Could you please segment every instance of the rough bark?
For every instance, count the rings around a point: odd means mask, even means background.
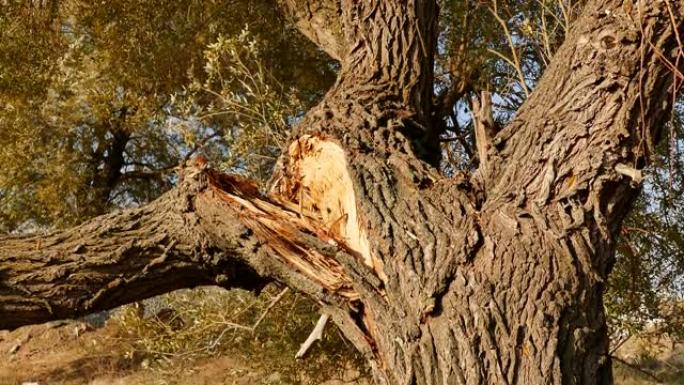
[[[327,303],[338,305],[356,297],[337,260],[344,260],[345,249],[337,247],[325,228],[286,207],[279,201],[262,196],[254,184],[236,177],[221,175],[207,169],[206,164],[196,163],[184,170],[180,186],[147,206],[98,217],[78,227],[45,235],[13,236],[2,238],[0,252],[0,328],[8,328],[55,319],[73,317],[113,307],[173,290],[201,285],[219,285],[227,288],[238,287],[257,291],[274,278],[289,283],[295,288]]]
[[[334,59],[341,61],[348,47],[345,38],[342,25],[338,16],[341,12],[341,4],[336,0],[278,0],[278,2],[285,10],[287,14],[293,18],[299,31],[315,43]]]
[[[268,279],[280,280],[317,300],[361,352],[367,355],[378,384],[609,384],[612,380],[601,294],[613,260],[615,231],[638,190],[640,168],[669,108],[667,94],[673,78],[661,60],[672,56],[678,33],[683,35],[682,2],[640,2],[637,7],[618,0],[591,0],[539,85],[515,120],[500,132],[481,126],[478,139],[482,168],[471,177],[442,178],[432,165],[439,161],[438,142],[429,126],[436,10],[434,1],[307,1],[306,12],[291,8],[305,34],[341,61],[340,78],[321,103],[307,114],[282,158],[267,197],[247,181],[214,173],[200,162],[185,170],[181,186],[148,207],[106,216],[76,229],[43,237],[8,238],[0,241],[0,328],[81,314],[177,288],[206,283],[257,289]],[[335,21],[324,26],[319,9]],[[292,8],[303,2],[285,1]],[[672,22],[667,7],[674,9]]]

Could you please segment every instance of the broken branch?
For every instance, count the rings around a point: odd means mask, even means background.
[[[300,347],[298,351],[295,356],[296,359],[302,358],[307,352],[310,348],[314,342],[321,339],[324,328],[329,318],[329,314],[322,314],[318,321],[316,325],[309,336]]]

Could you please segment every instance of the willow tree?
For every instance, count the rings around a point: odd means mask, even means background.
[[[606,384],[612,381],[602,294],[614,259],[616,232],[638,193],[647,156],[671,110],[673,88],[682,80],[681,67],[684,3],[676,1],[589,0],[533,92],[511,122],[500,129],[493,122],[486,94],[475,105],[478,170],[448,178],[439,174],[439,129],[434,125],[433,72],[437,43],[437,5],[431,0],[373,1],[287,0],[283,4],[301,32],[341,64],[337,82],[295,128],[265,194],[248,180],[214,171],[201,156],[180,171],[178,186],[149,205],[101,216],[75,228],[42,235],[4,237],[0,242],[0,328],[10,328],[98,311],[179,288],[208,285],[256,290],[274,279],[306,294],[321,304],[351,342],[368,358],[377,384]]]
[[[0,232],[43,226],[67,227],[124,205],[148,203],[173,185],[172,169],[198,150],[221,166],[234,160],[224,158],[229,146],[231,155],[251,153],[270,155],[265,146],[285,140],[275,135],[258,142],[250,139],[251,152],[244,151],[233,133],[239,112],[241,128],[253,137],[262,132],[243,128],[259,117],[264,137],[270,126],[285,126],[286,116],[293,116],[304,106],[312,104],[334,80],[334,72],[328,68],[330,59],[289,25],[270,0],[239,2],[223,0],[209,4],[196,0],[162,1],[115,0],[105,7],[81,0],[63,0],[47,2],[0,2],[0,194]],[[232,101],[236,114],[225,111],[225,98]],[[295,103],[279,100],[283,89]],[[191,107],[203,106],[202,115],[212,115],[211,122]],[[305,70],[290,63],[307,62]],[[257,66],[268,67],[268,75],[258,71]],[[258,163],[271,165],[276,161],[269,159]],[[244,67],[235,72],[237,60]],[[252,41],[269,42],[255,46]],[[243,82],[251,76],[256,82]]]

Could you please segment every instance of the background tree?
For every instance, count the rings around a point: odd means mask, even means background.
[[[229,69],[242,71],[241,76],[252,75],[252,69],[238,67],[236,60],[263,61],[258,86],[271,88],[240,101],[243,106],[258,103],[266,123],[281,121],[279,129],[290,123],[298,108],[303,108],[318,98],[333,76],[328,59],[316,51],[295,31],[285,27],[284,21],[270,3],[197,2],[149,3],[118,1],[103,7],[76,1],[65,1],[56,8],[35,8],[23,2],[13,2],[3,6],[3,92],[2,149],[0,156],[4,165],[0,178],[3,193],[2,224],[7,232],[28,224],[62,226],[76,223],[114,208],[146,202],[157,197],[173,184],[171,170],[201,148],[206,155],[225,157],[228,146],[233,146],[239,123],[229,111],[227,91],[244,98],[255,85],[210,78]],[[247,39],[266,41],[256,53],[256,47],[213,63],[204,56],[220,55],[245,43]],[[180,111],[189,115],[176,116],[174,94],[194,93],[196,111]],[[223,112],[210,118],[191,116],[202,109]],[[239,35],[247,23],[252,35],[230,41]],[[307,71],[291,62],[308,62],[312,71]],[[253,141],[258,153],[267,145]],[[289,97],[276,104],[287,90]]]

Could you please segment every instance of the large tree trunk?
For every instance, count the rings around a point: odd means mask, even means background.
[[[603,286],[613,261],[615,232],[638,189],[646,152],[667,113],[672,74],[662,60],[673,57],[677,32],[682,33],[682,2],[641,2],[638,7],[616,0],[591,0],[533,95],[510,125],[492,138],[478,137],[485,158],[475,175],[446,179],[433,168],[439,161],[439,141],[431,125],[432,65],[437,9],[433,1],[286,0],[304,33],[341,62],[340,78],[321,103],[307,114],[282,158],[267,197],[248,182],[213,172],[199,161],[186,169],[179,187],[148,207],[102,217],[76,229],[43,237],[8,238],[0,242],[0,327],[11,327],[81,314],[176,289],[205,283],[258,289],[269,280],[282,281],[317,300],[370,362],[377,384],[609,384],[612,380],[602,299]]]

